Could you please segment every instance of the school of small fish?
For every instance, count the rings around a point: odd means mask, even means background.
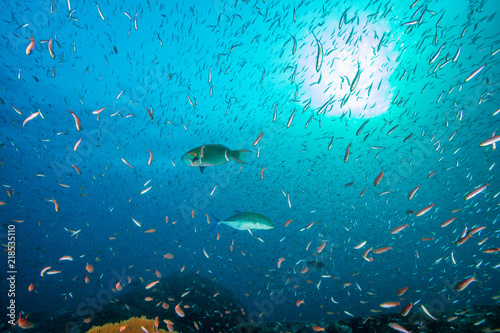
[[[394,331],[409,332],[411,327],[426,328],[426,322],[444,319],[459,325],[468,313],[456,311],[455,317],[443,317],[441,311],[471,304],[497,305],[500,298],[500,184],[498,178],[500,120],[499,79],[500,23],[494,2],[484,0],[456,1],[303,1],[228,0],[172,2],[149,0],[134,3],[84,2],[51,0],[43,3],[6,4],[2,24],[4,29],[0,148],[0,211],[5,225],[16,224],[19,295],[19,328],[32,328],[28,313],[36,311],[42,295],[48,307],[76,309],[80,299],[109,285],[117,297],[138,280],[144,290],[162,288],[160,276],[187,271],[205,275],[227,288],[246,304],[246,310],[238,309],[245,321],[310,319],[332,320],[357,316],[370,320],[378,313],[400,312],[403,318],[420,311],[420,320],[388,323]],[[167,300],[145,297],[144,302],[154,302],[165,310],[164,318],[156,318],[155,324],[174,330],[176,319],[189,317],[192,306],[183,299],[190,291],[182,290]],[[475,325],[484,333],[499,329],[480,317]],[[116,280],[112,272],[124,268],[128,273]],[[79,321],[89,325],[91,318],[84,314]],[[313,325],[311,331],[325,331],[324,327]]]

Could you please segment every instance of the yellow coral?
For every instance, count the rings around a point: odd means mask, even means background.
[[[95,326],[86,333],[141,333],[146,333],[142,328],[143,327],[150,333],[156,332],[163,333],[168,333],[163,329],[155,330],[154,325],[154,319],[148,319],[143,316],[141,318],[133,317],[125,321],[113,324],[109,323],[102,326]],[[122,329],[120,332],[120,327]]]

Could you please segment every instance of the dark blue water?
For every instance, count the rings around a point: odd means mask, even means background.
[[[104,21],[93,1],[52,1],[4,3],[1,13],[2,44],[0,137],[2,244],[6,246],[8,225],[15,225],[16,314],[61,309],[76,313],[89,305],[87,299],[110,294],[121,277],[126,291],[128,278],[145,284],[157,280],[156,269],[164,276],[183,270],[208,277],[233,292],[246,306],[246,321],[263,321],[335,319],[394,312],[411,302],[419,312],[422,304],[434,314],[466,304],[496,305],[500,286],[498,253],[482,252],[500,246],[498,227],[500,197],[498,176],[499,148],[480,143],[500,133],[498,89],[500,52],[499,23],[496,1],[401,1],[181,1],[162,4],[152,0],[133,3],[98,2]],[[233,161],[201,171],[182,162],[182,156],[192,148],[219,143],[233,150],[246,149],[252,151],[247,165]],[[224,225],[215,227],[212,214],[224,220],[240,211],[258,212],[268,217],[276,227],[271,230],[236,231]],[[475,227],[486,227],[458,247],[455,242]],[[459,293],[452,287],[475,274],[477,280]],[[369,248],[392,247],[385,253],[361,256]],[[487,183],[488,187],[468,201],[464,196]],[[386,309],[379,304],[398,300],[402,306]],[[61,273],[41,276],[40,272],[47,266]],[[28,56],[26,49],[33,35],[35,48]],[[407,223],[406,228],[393,236],[389,231]],[[420,217],[414,213],[434,204],[432,208]],[[36,111],[41,113],[23,126],[25,119]],[[82,121],[78,132],[71,111]],[[48,39],[52,38],[54,59],[48,51]],[[440,224],[455,216],[456,220],[442,229]],[[399,298],[395,292],[405,286],[409,290]],[[376,187],[373,181],[383,170],[384,176]],[[93,274],[86,271],[87,262],[95,267]],[[411,201],[407,195],[420,185]],[[4,271],[8,272],[7,257],[3,256]],[[58,261],[67,254],[73,261]],[[365,247],[352,249],[365,240]],[[98,116],[92,112],[104,108]]]

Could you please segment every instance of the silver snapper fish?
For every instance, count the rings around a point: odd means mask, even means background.
[[[256,213],[252,212],[244,212],[235,215],[227,219],[219,221],[218,224],[225,224],[235,229],[240,230],[248,230],[246,229],[255,230],[267,230],[275,228],[273,224],[266,216]]]

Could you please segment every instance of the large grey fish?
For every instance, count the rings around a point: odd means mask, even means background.
[[[204,167],[224,164],[232,160],[234,160],[240,163],[246,163],[247,156],[250,151],[246,150],[232,150],[220,144],[208,144],[197,148],[193,148],[182,157],[183,162],[194,167],[199,167],[201,172],[203,173]]]
[[[235,229],[240,230],[254,229],[257,230],[267,230],[275,228],[273,224],[266,216],[256,213],[252,212],[242,212],[224,220],[218,221],[218,224],[225,224]]]

